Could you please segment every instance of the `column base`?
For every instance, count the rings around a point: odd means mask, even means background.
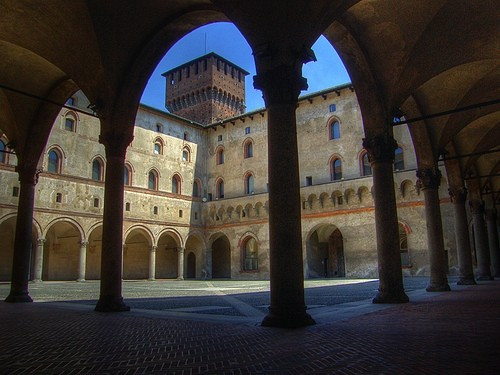
[[[468,277],[466,278],[461,278],[457,281],[457,285],[477,285],[477,284],[474,278]]]
[[[177,280],[180,281],[184,280],[184,277],[177,277]]]
[[[41,283],[42,281],[42,279],[35,279],[31,280],[31,282],[37,284],[37,283]]]
[[[427,292],[440,292],[451,291],[451,290],[450,286],[446,283],[444,284],[430,284],[426,289]]]
[[[79,282],[83,282],[87,280],[83,278],[82,278],[80,278],[75,281]]]
[[[157,279],[153,278],[148,278],[148,281],[154,281]]]
[[[98,301],[94,310],[98,312],[123,312],[130,311],[130,307],[126,305],[121,297],[118,298],[114,297],[106,296],[104,297],[100,297],[99,301]]]
[[[33,302],[32,298],[30,297],[28,292],[16,293],[11,292],[7,297],[4,302],[15,303],[20,303]]]
[[[304,311],[301,311],[294,314],[290,309],[280,310],[269,308],[270,312],[266,315],[261,323],[261,326],[270,327],[293,328],[298,328],[316,324],[314,320],[309,314]]]
[[[489,275],[484,275],[486,276],[479,276],[477,277],[477,281],[490,281],[495,279],[493,277]]]
[[[404,291],[396,292],[393,293],[389,292],[381,291],[379,290],[376,296],[373,298],[372,303],[377,304],[384,304],[401,303],[405,303],[409,302],[409,298]]]

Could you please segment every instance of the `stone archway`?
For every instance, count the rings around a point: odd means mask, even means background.
[[[96,280],[100,279],[101,267],[102,241],[102,224],[92,230],[90,234],[87,247],[86,262],[86,269],[85,280]]]
[[[156,252],[155,273],[155,279],[174,279],[179,276],[178,267],[178,256],[179,246],[175,238],[174,238],[168,233],[163,233],[159,238]]]
[[[213,242],[212,247],[212,278],[231,278],[231,250],[230,243],[227,237],[224,235]]]
[[[66,221],[60,221],[53,224],[47,232],[43,255],[43,265],[42,280],[74,280],[78,279],[79,273],[79,254],[82,240],[80,232],[73,223]]]
[[[151,247],[151,243],[150,238],[144,230],[140,229],[133,229],[127,236],[123,252],[123,279],[147,279],[149,275],[149,259]]]
[[[322,278],[345,277],[345,266],[343,242],[343,237],[339,229],[332,225],[325,225],[319,227],[311,233],[307,242],[307,250],[308,278]]]
[[[203,263],[203,257],[204,243],[200,236],[196,235],[190,235],[186,242],[185,250],[185,254],[188,254],[186,260],[186,278],[207,278],[207,271],[204,267]]]

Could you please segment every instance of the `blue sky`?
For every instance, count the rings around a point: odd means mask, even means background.
[[[210,52],[215,52],[251,73],[246,78],[246,100],[247,112],[264,107],[261,91],[253,89],[253,77],[256,73],[251,48],[237,28],[232,23],[216,23],[198,28],[181,39],[168,51],[155,70],[148,83],[142,97],[141,102],[147,105],[164,110],[165,78],[161,76],[162,73],[181,64]],[[322,35],[313,46],[314,51],[318,61],[303,65],[303,75],[308,81],[309,89],[300,93],[302,95],[345,83],[351,81],[340,59],[335,51]]]

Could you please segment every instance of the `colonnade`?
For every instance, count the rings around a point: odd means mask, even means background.
[[[301,211],[296,122],[295,112],[300,91],[308,86],[301,74],[302,61],[294,61],[291,65],[283,64],[258,73],[254,82],[255,87],[262,90],[268,114],[269,225],[271,298],[269,312],[261,324],[269,326],[298,327],[315,323],[307,313],[305,304],[301,228]],[[404,291],[398,237],[398,222],[393,173],[394,152],[398,146],[389,127],[383,126],[368,133],[363,142],[372,166],[378,264],[380,284],[374,303],[403,303],[409,300]],[[125,153],[133,137],[126,132],[119,132],[120,125],[104,122],[100,142],[105,146],[107,163],[105,182],[101,266],[100,297],[94,310],[112,312],[129,310],[122,297],[123,231],[123,210]],[[17,169],[20,181],[20,191],[13,263],[11,291],[6,302],[31,302],[28,289],[29,260],[34,197],[38,163],[20,158]],[[435,168],[419,168],[417,173],[424,193],[431,269],[431,279],[428,291],[449,291],[446,273],[442,228],[438,191],[440,176],[439,169]],[[500,276],[500,264],[496,211],[490,208],[484,221],[484,206],[479,200],[470,200],[474,226],[474,236],[478,266],[478,280],[492,279],[490,267],[493,263],[494,276]],[[455,220],[461,284],[474,284],[471,253],[469,246],[464,192],[456,189],[452,193],[455,210]],[[41,279],[43,240],[39,240],[34,262],[35,282]],[[78,279],[84,280],[87,242],[83,240],[80,244]],[[149,279],[155,279],[156,246],[151,247],[149,257]],[[179,279],[184,277],[184,249],[180,248],[178,259]],[[205,264],[211,264],[209,251]]]

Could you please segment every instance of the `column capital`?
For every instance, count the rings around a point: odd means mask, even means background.
[[[440,170],[436,168],[421,168],[416,171],[416,175],[418,179],[418,182],[422,190],[431,189],[437,190],[440,186],[441,174]]]
[[[274,104],[294,105],[296,104],[301,90],[307,89],[307,79],[301,76],[301,71],[292,65],[286,65],[284,64],[254,76],[254,88],[261,90],[267,106],[276,105]]]
[[[84,248],[82,247],[87,247],[89,242],[85,240],[79,242],[80,246],[80,247]]]
[[[486,209],[485,212],[486,216],[486,220],[491,221],[496,221],[497,217],[497,210],[495,209]]]
[[[159,246],[154,245],[151,247],[151,251],[153,252],[157,252],[156,251],[158,247]]]
[[[185,249],[185,247],[179,247],[177,248],[180,253],[184,253]]]
[[[450,197],[453,203],[457,203],[464,204],[466,200],[467,194],[467,189],[464,187],[460,187],[458,188],[450,188],[448,189]]]
[[[484,202],[480,200],[470,200],[469,202],[469,206],[472,214],[484,214]]]
[[[133,135],[124,132],[120,132],[115,130],[113,130],[106,132],[102,133],[99,137],[99,142],[105,146],[106,156],[125,156],[126,149],[133,139]]]
[[[37,168],[37,164],[31,163],[25,163],[21,162],[20,164],[15,167],[15,171],[18,173],[18,178],[20,182],[25,183],[36,185],[38,181],[39,175],[42,171],[42,169]]]
[[[44,238],[38,238],[37,241],[37,246],[44,246],[44,244],[46,241],[46,239]]]
[[[393,162],[395,157],[395,150],[399,147],[396,141],[389,132],[384,132],[367,138],[363,138],[363,147],[366,149],[370,163],[384,161]]]

